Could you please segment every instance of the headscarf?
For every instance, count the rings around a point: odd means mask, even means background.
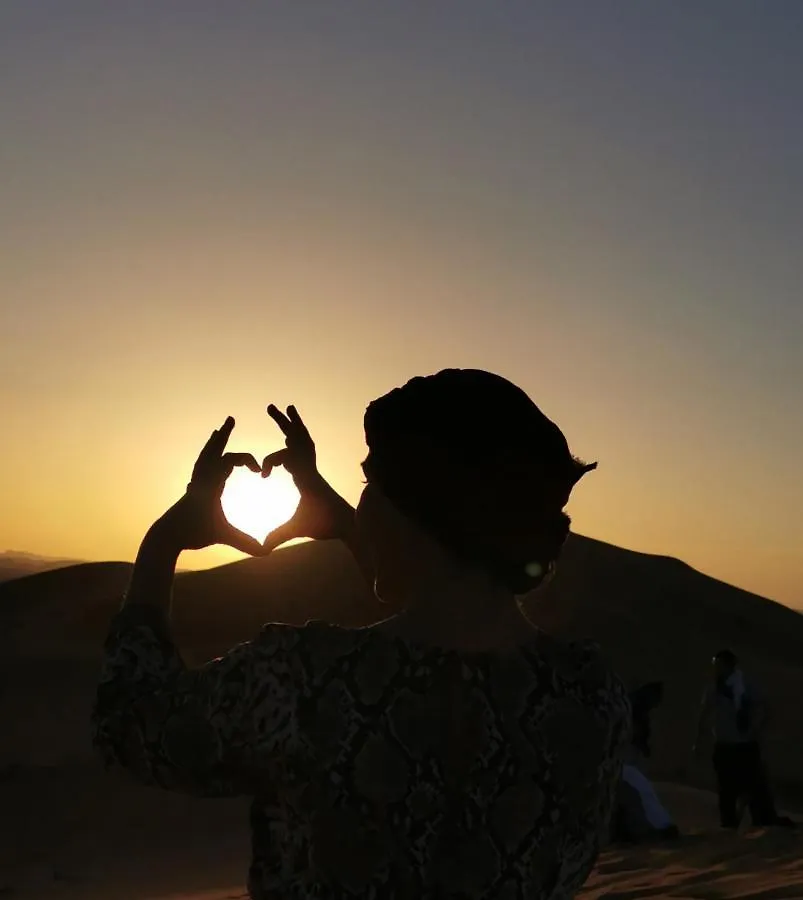
[[[540,583],[555,563],[569,530],[569,519],[562,512],[577,481],[597,464],[587,465],[574,458],[560,429],[542,413],[525,392],[502,377],[481,370],[449,369],[430,376],[415,378],[369,405],[364,419],[369,455],[364,465],[367,480],[376,484],[397,508],[424,527],[456,555],[483,566],[517,593],[523,593]]]

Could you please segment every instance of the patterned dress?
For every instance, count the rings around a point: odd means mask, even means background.
[[[147,605],[129,605],[114,618],[105,648],[105,660],[93,715],[93,741],[107,765],[119,765],[145,783],[204,796],[252,795],[253,852],[248,885],[253,900],[352,900],[562,900],[573,897],[593,867],[612,809],[631,722],[626,691],[591,644],[564,645],[534,631],[532,644],[502,653],[460,653],[416,645],[376,627],[352,630],[315,622],[302,627],[267,625],[256,639],[195,670],[186,669],[171,639],[165,614]]]

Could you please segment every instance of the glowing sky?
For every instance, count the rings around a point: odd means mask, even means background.
[[[632,548],[681,557],[710,574],[803,607],[803,401],[803,2],[725,0],[505,2],[158,0],[130,3],[9,0],[0,5],[0,380],[4,430],[0,455],[0,547],[95,559],[131,559],[145,527],[183,490],[197,449],[228,413],[238,418],[233,447],[261,454],[279,445],[264,405],[296,403],[316,435],[323,470],[352,501],[359,495],[363,408],[370,399],[412,376],[455,365],[488,367],[520,383],[563,428],[576,452],[601,464],[579,487],[570,507],[577,531]],[[207,566],[235,555],[213,550],[181,561]]]

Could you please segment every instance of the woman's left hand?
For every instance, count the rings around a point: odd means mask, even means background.
[[[216,544],[224,544],[251,555],[261,555],[264,551],[259,541],[228,523],[222,508],[221,497],[227,479],[236,466],[245,466],[255,473],[261,472],[261,466],[251,454],[224,452],[236,422],[229,416],[221,428],[213,432],[197,459],[185,495],[156,522],[152,529],[176,550],[200,549]]]

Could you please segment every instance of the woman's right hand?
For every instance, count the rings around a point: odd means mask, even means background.
[[[325,480],[318,471],[314,441],[295,407],[290,405],[284,414],[274,405],[269,405],[267,411],[285,436],[285,448],[265,457],[262,467],[262,477],[268,477],[275,466],[283,466],[290,474],[300,494],[299,506],[291,519],[268,534],[263,543],[264,552],[269,552],[287,542],[299,538],[310,538],[318,540],[339,539],[348,540],[354,525],[354,510]]]

